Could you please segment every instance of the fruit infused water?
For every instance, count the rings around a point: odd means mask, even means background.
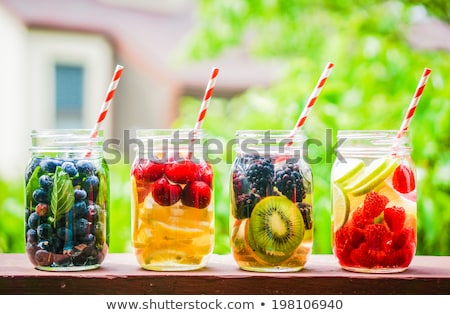
[[[411,149],[408,145],[408,137],[396,138],[397,131],[338,131],[338,141],[343,141],[336,152],[336,160],[333,166],[331,178],[332,184],[332,244],[334,253],[343,269],[351,271],[373,273],[385,273],[400,272],[406,270],[414,257],[416,248],[416,195],[415,174],[413,162],[410,156]]]
[[[35,130],[31,132],[32,144],[31,150],[32,155],[25,172],[25,234],[27,256],[36,269],[50,271],[71,271],[86,270],[98,268],[103,261],[108,251],[109,237],[109,169],[103,157],[102,146],[102,131],[97,138],[93,140],[89,137],[89,130],[66,130]],[[91,152],[89,157],[85,157],[87,152]]]
[[[265,272],[285,272],[302,270],[306,263],[311,250],[313,238],[312,203],[312,174],[309,165],[305,163],[302,148],[304,137],[302,131],[297,131],[292,139],[288,139],[289,131],[237,131],[238,144],[236,151],[236,156],[231,169],[230,183],[231,205],[230,222],[232,254],[239,267],[243,270]],[[293,145],[286,146],[287,142],[292,140]]]
[[[204,267],[213,250],[214,240],[213,170],[210,164],[204,159],[203,150],[204,131],[200,130],[195,132],[184,130],[137,130],[137,138],[140,142],[137,150],[137,154],[131,169],[132,203],[132,243],[136,257],[142,268],[150,270],[172,271],[183,270],[192,270]]]

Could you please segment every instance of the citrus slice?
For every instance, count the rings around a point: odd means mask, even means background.
[[[397,164],[395,160],[390,158],[381,158],[376,160],[375,160],[360,173],[362,174],[343,189],[346,191],[352,192],[356,196],[364,194],[375,188],[377,186],[388,176],[390,175],[395,168]]]
[[[153,221],[152,225],[154,233],[158,235],[162,235],[165,239],[182,241],[183,240],[190,240],[194,238],[202,236],[204,233],[208,233],[209,230],[202,229],[198,228],[194,228],[182,227],[175,225],[170,225],[163,222]]]
[[[338,184],[345,185],[352,178],[356,175],[363,169],[365,164],[362,160],[358,159],[346,159],[345,163],[338,164],[340,165],[334,170],[333,175],[333,181]]]
[[[389,159],[382,170],[379,171],[378,174],[374,173],[372,173],[374,176],[361,186],[355,189],[354,189],[352,193],[356,196],[364,195],[365,194],[374,189],[379,185],[389,176],[390,176],[395,169],[398,165],[398,163],[394,160]]]
[[[347,196],[337,185],[333,185],[333,223],[334,231],[339,230],[347,221],[349,216],[350,208],[350,204],[349,200]]]

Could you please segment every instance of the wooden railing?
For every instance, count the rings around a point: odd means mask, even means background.
[[[33,268],[25,254],[0,254],[0,295],[19,294],[119,294],[124,295],[147,294],[208,294],[212,295],[231,294],[259,295],[264,294],[293,294],[298,295],[323,294],[450,294],[450,256],[416,256],[406,272],[391,274],[364,274],[345,271],[340,268],[332,255],[312,255],[303,271],[291,273],[260,273],[243,271],[238,268],[230,255],[214,255],[206,268],[197,271],[183,272],[154,272],[141,269],[133,254],[113,254],[109,253],[99,269],[80,272],[53,272],[39,271]]]

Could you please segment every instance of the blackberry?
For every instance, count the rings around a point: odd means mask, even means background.
[[[233,193],[234,193],[236,197],[240,195],[248,192],[250,188],[248,181],[244,174],[240,171],[239,170],[235,170],[232,175]]]
[[[236,212],[232,215],[237,219],[239,219],[250,218],[252,211],[254,207],[261,199],[261,197],[253,193],[249,193],[251,194],[242,194],[237,197],[235,201],[236,206],[235,211]]]
[[[305,188],[303,184],[303,178],[298,165],[291,163],[286,163],[281,170],[276,171],[275,180],[275,186],[278,190],[282,194],[294,202],[301,201],[305,198],[306,194]]]
[[[246,172],[246,175],[252,191],[253,192],[262,197],[269,196],[273,194],[273,188],[274,166],[269,158],[267,159],[260,156],[253,156],[252,160],[248,162],[251,163],[250,164]]]
[[[305,225],[305,229],[308,230],[312,228],[312,207],[310,204],[306,203],[297,203],[298,208],[299,208],[303,218]]]

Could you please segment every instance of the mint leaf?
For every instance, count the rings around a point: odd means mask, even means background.
[[[74,202],[74,191],[73,187],[72,182],[68,174],[62,170],[62,169],[59,165],[55,171],[52,193],[51,192],[50,207],[51,211],[53,214],[54,224],[55,228],[57,221],[63,217],[71,208]]]
[[[34,170],[27,184],[26,185],[26,198],[28,205],[27,204],[29,210],[31,210],[33,201],[33,192],[40,187],[39,180],[39,174],[41,167],[37,166]]]

